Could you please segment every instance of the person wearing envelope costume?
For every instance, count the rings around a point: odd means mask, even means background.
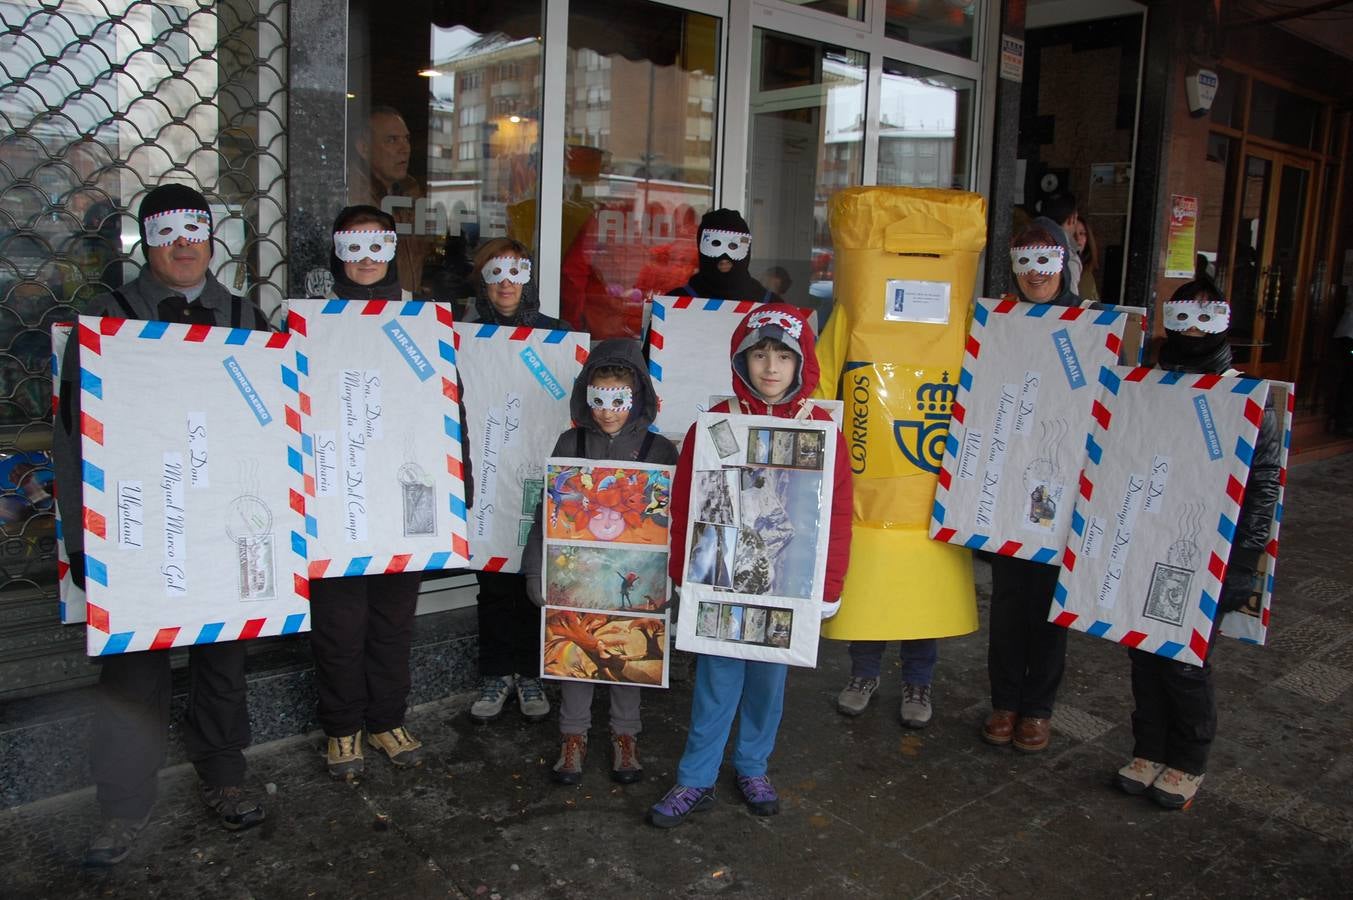
[[[1270,398],[1263,411],[1207,650],[1201,667],[1129,647],[1134,708],[1131,718],[1134,741],[1133,758],[1116,773],[1117,786],[1130,795],[1144,795],[1168,810],[1188,809],[1203,781],[1217,726],[1216,699],[1211,677],[1211,650],[1224,615],[1241,609],[1252,594],[1261,593],[1258,580],[1266,577],[1261,568],[1280,491],[1282,432]],[[1235,376],[1229,339],[1230,306],[1212,281],[1201,279],[1182,285],[1163,306],[1164,341],[1159,352],[1157,367],[1183,373]]]
[[[852,564],[845,578],[842,613],[823,624],[822,637],[850,641],[851,678],[836,700],[840,714],[861,715],[877,689],[886,641],[901,641],[903,699],[898,713],[904,727],[924,727],[931,719],[930,681],[938,654],[937,639],[971,633],[978,625],[971,555],[968,549],[930,540],[927,532],[952,402],[955,398],[979,256],[986,242],[985,200],[978,194],[950,190],[876,187],[842,189],[831,200],[830,223],[835,249],[835,306],[818,343],[823,376],[815,396],[844,400],[844,431],[854,481]],[[899,284],[907,297],[945,298],[913,312],[894,300]],[[924,579],[904,585],[899,579],[919,571]]]
[[[83,860],[87,866],[107,866],[123,860],[148,819],[157,794],[157,774],[166,757],[172,688],[170,650],[155,650],[107,656],[101,662],[91,744],[91,768],[103,821]],[[150,191],[140,204],[138,217],[147,266],[131,283],[94,298],[82,312],[86,315],[269,330],[268,318],[252,301],[230,294],[210,272],[212,219],[210,207],[201,193],[181,184],[165,184]],[[242,751],[251,741],[246,695],[244,641],[198,644],[189,648],[189,685],[184,727],[185,753],[199,774],[201,798],[229,831],[249,828],[265,819],[264,807],[244,795],[245,758]],[[78,341],[70,340],[62,366],[62,401],[54,428],[53,445],[63,520],[82,522]],[[83,534],[78,527],[65,531],[74,582],[84,587]]]

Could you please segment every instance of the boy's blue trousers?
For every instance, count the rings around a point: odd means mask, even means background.
[[[732,759],[737,775],[752,776],[765,775],[781,719],[788,666],[783,664],[733,659],[701,654],[697,659],[690,728],[684,752],[678,767],[677,782],[683,786],[707,788],[715,785],[735,714],[740,712],[737,740]]]

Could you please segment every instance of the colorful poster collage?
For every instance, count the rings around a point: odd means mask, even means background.
[[[541,516],[543,533],[544,613],[542,624],[542,677],[557,679],[666,687],[668,682],[669,581],[667,573],[672,467],[636,463],[624,466],[567,458],[552,458],[546,463]]]
[[[834,457],[829,451],[834,426],[831,422],[705,413],[697,420],[682,603],[695,614],[679,620],[677,647],[702,653],[810,666],[815,664],[818,638],[818,606],[822,598]]]

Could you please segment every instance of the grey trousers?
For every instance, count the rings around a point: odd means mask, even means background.
[[[591,725],[591,710],[596,684],[581,682],[562,682],[561,687],[560,718],[560,730],[562,734],[587,734]],[[609,685],[610,699],[610,730],[616,734],[637,735],[641,729],[640,714],[641,688],[631,685]]]

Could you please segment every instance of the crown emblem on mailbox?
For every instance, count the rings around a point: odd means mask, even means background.
[[[932,473],[939,473],[948,432],[948,425],[952,407],[957,395],[957,385],[949,383],[949,373],[945,371],[938,382],[923,382],[915,389],[916,408],[919,418],[894,420],[894,436],[900,450],[907,460],[921,470]]]

